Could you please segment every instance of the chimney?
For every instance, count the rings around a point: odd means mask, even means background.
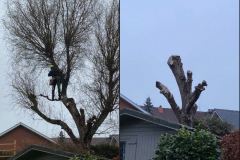
[[[160,113],[163,113],[164,111],[161,105],[160,105],[158,109],[159,114]]]

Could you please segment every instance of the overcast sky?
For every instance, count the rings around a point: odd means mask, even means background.
[[[239,4],[239,0],[194,0],[196,1],[188,0],[148,0],[150,1],[142,0],[121,0],[121,73],[121,84],[120,89],[122,94],[138,104],[143,104],[146,98],[150,96],[155,106],[163,105],[165,107],[169,107],[168,103],[155,87],[155,81],[158,80],[165,84],[173,93],[177,101],[180,102],[179,92],[173,75],[166,62],[171,54],[177,54],[181,56],[183,65],[185,71],[189,69],[193,72],[193,86],[205,79],[208,83],[208,86],[202,94],[197,102],[201,110],[206,110],[210,108],[218,108],[238,110],[239,106]]]

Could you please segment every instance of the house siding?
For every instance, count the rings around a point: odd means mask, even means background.
[[[125,160],[149,160],[153,158],[155,154],[155,151],[157,147],[159,141],[160,135],[165,133],[169,133],[171,134],[176,132],[175,130],[165,127],[157,125],[138,119],[132,118],[128,118],[130,119],[126,119],[120,123],[120,141],[122,141],[126,142],[125,155]]]
[[[36,144],[39,145],[46,146],[50,146],[54,144],[50,142],[44,138],[29,130],[24,127],[20,126],[7,133],[0,137],[0,144],[7,143],[13,143],[15,139],[16,143],[16,152],[22,151],[24,149],[30,145]],[[13,146],[0,146],[0,149],[12,149]]]

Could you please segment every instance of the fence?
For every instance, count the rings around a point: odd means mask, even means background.
[[[0,148],[1,147],[0,149],[0,158],[9,157],[11,157],[15,155],[16,153],[16,140],[14,140],[13,143],[4,143],[0,144]],[[5,148],[9,148],[11,149],[1,149],[2,148],[4,148],[4,146],[8,146]],[[13,147],[11,148],[9,147]]]

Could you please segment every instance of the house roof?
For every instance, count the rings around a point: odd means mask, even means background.
[[[230,110],[220,109],[215,109],[214,108],[213,113],[215,113],[219,116],[221,120],[225,121],[233,126],[233,127],[238,129],[239,127],[239,111]]]
[[[91,140],[91,145],[95,145],[104,144],[108,144],[110,141],[109,137],[93,137],[92,142]]]
[[[184,127],[190,130],[194,130],[193,128],[177,123],[171,122],[164,119],[162,119],[158,117],[150,115],[145,114],[141,112],[128,109],[124,109],[120,111],[120,118],[126,116],[128,116],[143,120],[144,121],[151,122],[149,123],[155,124],[157,125],[166,127],[172,129],[177,130],[183,127]]]
[[[151,115],[158,118],[171,122],[176,123],[178,123],[178,120],[175,115],[172,109],[170,108],[161,108],[161,112],[159,109],[159,107],[151,107],[150,110]],[[203,112],[197,111],[195,115],[195,116],[196,119],[200,119],[205,117],[210,114],[207,112]],[[141,106],[141,108],[145,110],[146,108],[145,106]]]
[[[49,154],[54,155],[60,157],[64,157],[69,159],[70,158],[74,156],[74,154],[69,152],[58,150],[50,148],[48,148],[36,145],[33,145],[20,152],[16,155],[13,157],[9,159],[12,160],[23,160],[24,158],[28,158],[28,159],[32,157],[35,152],[35,154],[38,153]]]
[[[150,115],[148,112],[143,109],[138,105],[132,101],[122,94],[120,94],[120,98],[121,98],[130,104],[136,109],[139,111],[140,111],[146,114]]]
[[[0,132],[0,137],[4,136],[5,135],[15,129],[19,127],[23,127],[31,131],[45,139],[49,141],[50,142],[55,143],[57,143],[45,135],[37,131],[21,122],[19,122],[19,123],[10,128],[5,131],[1,133]]]
[[[111,135],[108,137],[93,137],[91,143],[91,145],[95,145],[106,144],[110,144],[114,138],[115,141],[116,140],[117,143],[119,143],[119,135]],[[71,139],[69,138],[65,138],[64,141],[66,143],[71,143],[69,144],[73,143]],[[59,138],[50,138],[53,140],[57,143]]]

